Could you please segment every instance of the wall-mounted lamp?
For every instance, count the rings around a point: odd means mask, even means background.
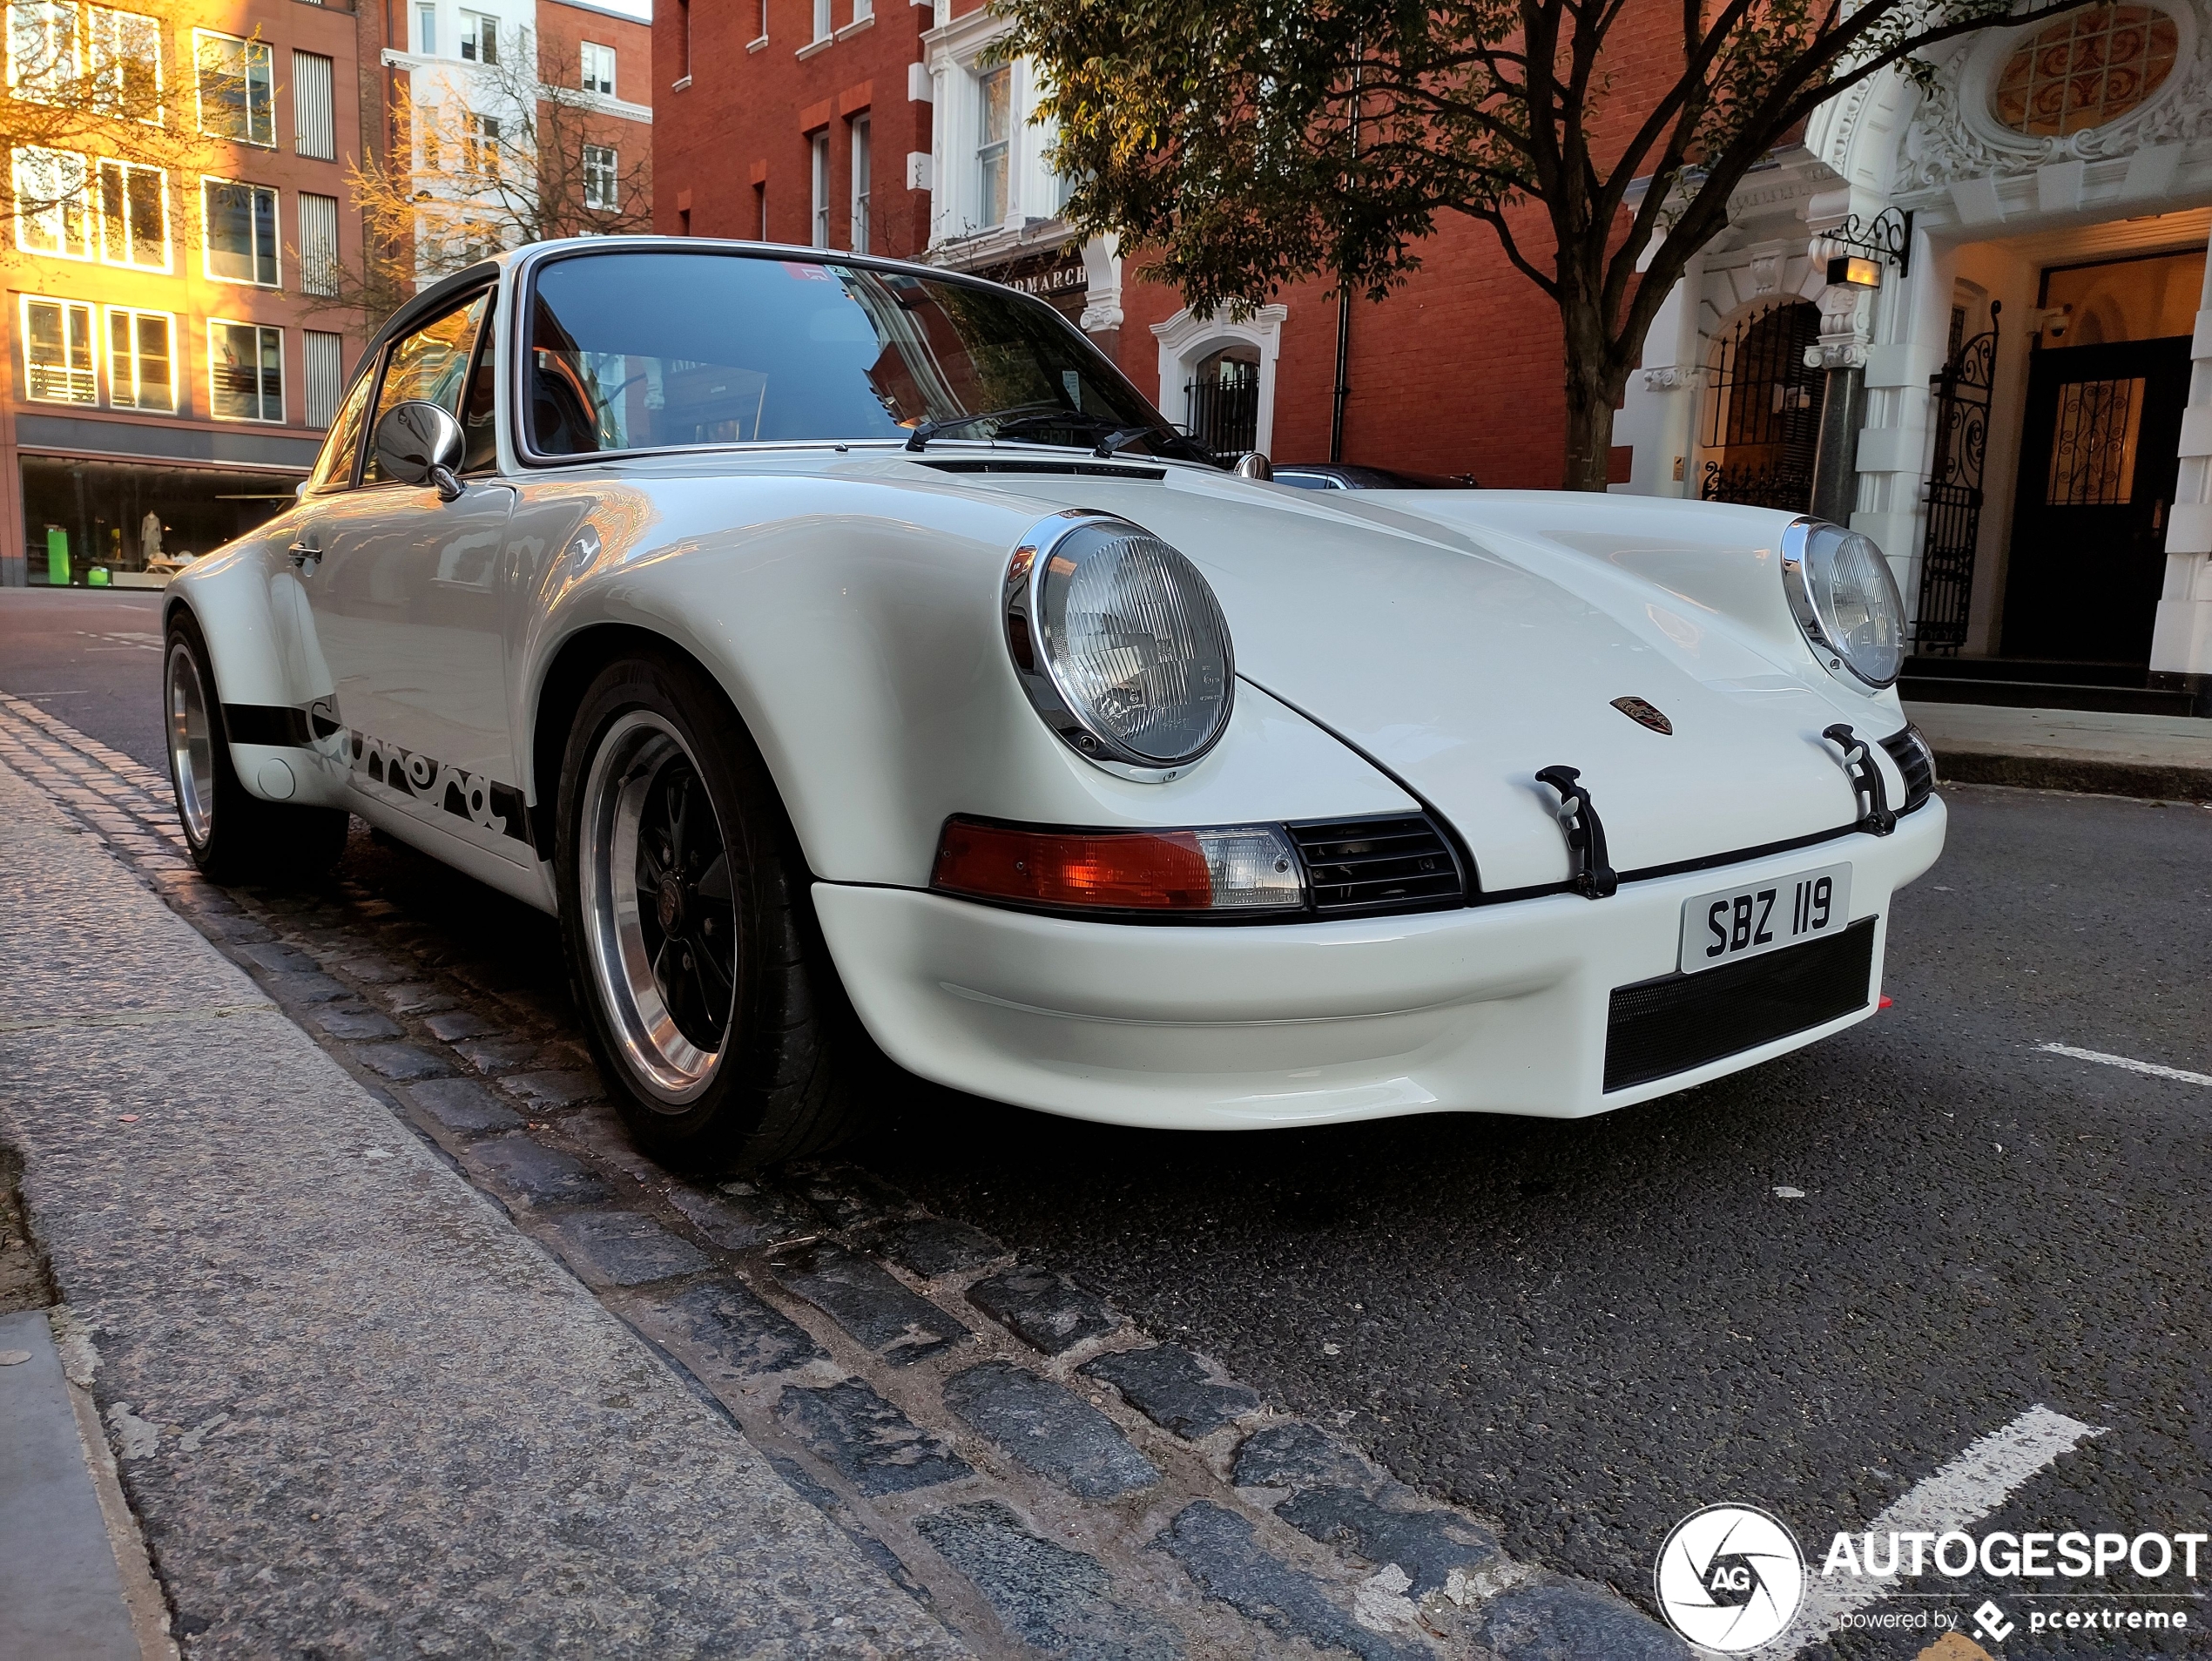
[[[1831,285],[1845,284],[1872,289],[1878,288],[1882,281],[1883,264],[1879,260],[1857,255],[1842,255],[1830,259],[1827,269],[1827,280]]]

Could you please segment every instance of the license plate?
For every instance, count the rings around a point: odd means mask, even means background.
[[[1680,969],[1684,974],[1696,972],[1841,931],[1848,922],[1851,865],[1844,863],[1797,873],[1766,882],[1706,893],[1685,902],[1682,924]]]

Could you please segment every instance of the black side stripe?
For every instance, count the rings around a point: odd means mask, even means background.
[[[312,742],[307,712],[295,707],[226,703],[221,706],[227,735],[231,742],[280,747],[309,747]]]

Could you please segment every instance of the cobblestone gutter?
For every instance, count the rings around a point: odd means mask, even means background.
[[[193,873],[175,832],[167,781],[20,700],[0,697],[0,760],[62,807],[264,988],[322,1046],[739,1425],[789,1482],[940,1619],[981,1652],[1100,1658],[1351,1653],[1372,1660],[1453,1655],[1631,1660],[1688,1653],[1675,1638],[1606,1590],[1510,1561],[1482,1522],[1416,1494],[1330,1432],[1278,1413],[1201,1356],[1145,1334],[1086,1288],[954,1219],[934,1217],[851,1166],[799,1166],[770,1181],[692,1184],[672,1177],[631,1151],[580,1044],[564,996],[517,980],[348,874],[309,895],[216,890]]]

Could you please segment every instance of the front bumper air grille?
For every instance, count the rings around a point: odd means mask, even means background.
[[[1935,760],[1931,747],[1917,726],[1909,724],[1905,728],[1878,741],[1898,768],[1907,788],[1899,813],[1907,814],[1925,803],[1932,793],[1935,780]]]
[[[1314,914],[1328,916],[1440,908],[1462,904],[1467,888],[1458,857],[1447,840],[1426,814],[1412,814],[1291,824],[1286,827],[1305,863]]]
[[[1675,974],[1614,989],[1611,995],[1603,1089],[1611,1092],[1677,1074],[1815,1027],[1865,1008],[1870,1000],[1875,921],[1865,918],[1835,935],[1692,975]]]

